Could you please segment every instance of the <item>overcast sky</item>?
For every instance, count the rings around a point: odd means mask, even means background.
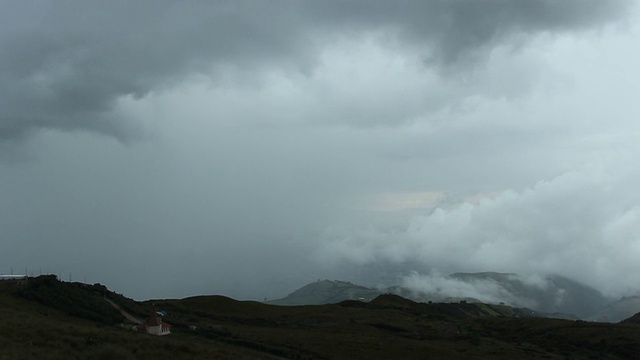
[[[490,271],[565,275],[616,296],[640,292],[640,140],[640,45],[640,12],[635,0],[260,1],[1,1],[0,13],[0,273],[54,273],[77,281],[98,282],[135,299],[213,294],[256,299],[280,297],[310,281],[327,278],[376,285],[459,271]]]

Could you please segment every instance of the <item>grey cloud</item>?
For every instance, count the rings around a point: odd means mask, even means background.
[[[618,292],[636,271],[638,207],[637,172],[636,69],[638,28],[629,33],[583,33],[622,19],[627,2],[405,2],[402,7],[390,2],[240,2],[32,2],[2,2],[0,14],[0,156],[17,153],[21,143],[32,161],[0,162],[0,223],[8,251],[0,252],[3,269],[25,267],[86,276],[137,298],[217,293],[246,298],[280,296],[305,282],[323,277],[375,284],[402,281],[411,270],[537,272],[552,271]],[[411,209],[392,214],[350,209],[376,207],[389,198],[399,210],[422,202],[406,200],[414,193],[418,200],[441,199],[440,210]],[[576,79],[577,92],[569,86],[557,88],[554,70]],[[149,138],[123,146],[114,139],[124,140],[148,130]],[[148,263],[146,259],[162,259],[164,267],[152,272]],[[446,13],[450,25],[440,26]],[[22,141],[33,133],[35,142]]]
[[[454,208],[436,208],[432,212],[421,215],[412,214],[402,222],[391,226],[378,222],[359,230],[353,229],[335,230],[329,236],[325,245],[318,254],[320,259],[338,264],[345,262],[365,265],[373,263],[404,264],[405,273],[396,276],[407,276],[406,269],[411,268],[422,272],[436,270],[444,272],[492,270],[530,274],[557,273],[586,283],[612,295],[620,295],[630,290],[630,277],[635,271],[635,259],[640,256],[637,237],[638,209],[637,204],[639,200],[629,181],[637,176],[621,170],[615,174],[598,171],[568,173],[552,180],[538,183],[535,187],[520,192],[508,191],[494,198],[486,198],[476,203],[466,202]]]
[[[416,293],[416,295],[428,295],[440,301],[444,301],[448,298],[473,298],[483,302],[497,304],[503,302],[515,307],[525,307],[536,309],[537,307],[534,299],[513,293],[496,282],[488,279],[472,281],[464,281],[453,277],[449,277],[434,273],[423,275],[415,272],[403,278],[401,283],[402,287]],[[516,281],[527,280],[527,278],[514,274],[510,276]],[[540,286],[548,286],[547,281],[543,278],[539,278]]]
[[[117,133],[119,119],[103,118],[104,114],[114,108],[116,100],[123,96],[141,97],[180,81],[193,72],[208,72],[213,65],[225,62],[238,66],[248,66],[280,57],[282,53],[296,57],[289,48],[296,43],[285,30],[291,17],[276,20],[269,16],[270,9],[255,9],[245,12],[233,3],[201,5],[168,2],[151,4],[124,2],[88,2],[66,3],[46,2],[36,9],[30,4],[13,3],[4,6],[31,8],[25,13],[38,19],[18,31],[6,31],[2,39],[2,93],[5,104],[0,115],[3,138],[21,135],[30,130],[41,128],[66,129],[84,129]],[[23,15],[23,9],[6,9],[4,17],[11,16],[14,10]],[[273,22],[266,26],[257,16],[268,16]]]
[[[339,34],[352,32],[356,35],[376,31],[396,33],[401,41],[427,51],[436,64],[462,63],[472,60],[477,52],[506,40],[514,35],[589,29],[618,19],[631,4],[626,1],[545,1],[485,1],[385,2],[265,2],[152,2],[11,2],[3,4],[0,44],[0,95],[3,99],[0,114],[0,139],[20,138],[39,129],[87,130],[105,133],[124,139],[129,137],[133,120],[113,113],[119,99],[126,96],[143,97],[152,92],[160,92],[186,79],[193,73],[207,74],[215,81],[217,71],[224,71],[224,66],[253,70],[276,66],[309,74],[317,63],[322,48]]]
[[[432,47],[432,60],[440,64],[463,62],[465,57],[479,50],[515,36],[547,32],[556,32],[582,30],[608,23],[618,18],[630,9],[633,3],[622,0],[607,2],[593,0],[585,1],[573,0],[560,2],[551,0],[535,1],[486,0],[476,1],[455,0],[421,1],[408,1],[401,4],[381,0],[366,3],[366,7],[356,2],[337,3],[333,2],[312,2],[309,7],[310,17],[320,17],[329,24],[348,26],[355,23],[367,29],[389,27],[398,31],[400,37],[420,45],[428,45]]]

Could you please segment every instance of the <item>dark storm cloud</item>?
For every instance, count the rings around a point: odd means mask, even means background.
[[[87,130],[107,133],[126,140],[136,123],[111,112],[122,97],[138,98],[169,88],[196,73],[205,74],[213,79],[227,67],[250,71],[276,67],[311,74],[323,46],[339,35],[358,35],[374,32],[387,32],[403,44],[415,47],[427,65],[460,65],[472,63],[486,50],[505,41],[516,44],[525,36],[542,32],[558,32],[588,29],[619,19],[632,2],[624,1],[569,1],[489,1],[327,2],[170,2],[79,1],[59,2],[3,2],[0,19],[0,141],[19,138],[40,129]]]
[[[274,20],[273,9],[245,9],[232,3],[201,4],[165,2],[161,3],[121,2],[42,2],[37,8],[32,4],[13,3],[5,5],[4,17],[23,16],[17,29],[5,23],[1,44],[2,48],[2,97],[4,101],[0,125],[0,137],[4,138],[22,135],[29,130],[40,128],[75,129],[88,129],[107,132],[118,131],[117,119],[103,119],[102,115],[114,107],[116,100],[123,96],[140,97],[179,81],[192,72],[208,72],[212,64],[228,62],[238,66],[246,66],[278,57],[283,53],[297,58],[294,48],[296,40],[285,30],[292,27],[288,16],[268,23],[260,20],[261,15]]]
[[[358,25],[365,29],[383,29],[389,27],[398,31],[401,38],[422,45],[428,45],[432,53],[430,59],[441,65],[451,63],[464,62],[466,57],[479,50],[513,37],[542,32],[556,32],[582,30],[601,25],[617,19],[628,10],[632,2],[621,0],[606,2],[594,0],[585,1],[575,0],[563,1],[543,0],[539,1],[517,0],[484,0],[478,1],[456,0],[422,1],[407,1],[402,3],[379,0],[364,4],[357,2],[312,2],[306,10],[311,13],[310,17],[320,18],[322,25],[332,26],[339,25],[345,26]]]

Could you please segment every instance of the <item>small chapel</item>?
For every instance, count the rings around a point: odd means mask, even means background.
[[[156,311],[155,307],[153,307],[150,316],[143,322],[138,325],[137,326],[138,331],[144,333],[161,336],[170,334],[171,325],[167,323],[162,321],[162,317],[159,312]]]

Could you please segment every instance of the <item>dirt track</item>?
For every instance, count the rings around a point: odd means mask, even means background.
[[[136,324],[138,324],[142,323],[142,321],[136,318],[127,312],[123,310],[116,304],[112,301],[108,299],[105,298],[106,301],[112,306],[116,309],[128,320]]]

